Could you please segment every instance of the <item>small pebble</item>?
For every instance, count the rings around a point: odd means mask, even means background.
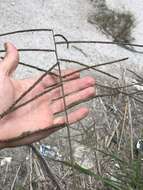
[[[13,0],[11,3],[12,7],[13,6],[16,4]]]

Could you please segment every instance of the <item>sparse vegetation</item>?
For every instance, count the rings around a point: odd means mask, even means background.
[[[84,156],[82,153],[81,163],[77,163],[75,162],[74,167],[76,175],[76,188],[79,190],[136,190],[142,190],[143,186],[143,175],[142,170],[143,164],[142,149],[137,149],[136,145],[138,140],[142,138],[143,133],[142,128],[142,116],[143,112],[142,103],[142,90],[138,90],[143,81],[141,80],[142,76],[136,77],[133,73],[130,77],[136,78],[140,85],[138,85],[126,82],[125,84],[126,77],[116,83],[113,84],[110,80],[104,84],[104,79],[98,77],[97,86],[97,90],[98,94],[116,94],[111,96],[99,97],[88,103],[91,108],[91,112],[88,118],[81,122],[71,128],[72,142],[72,146],[76,145],[77,147],[84,146]],[[29,154],[21,153],[27,157],[18,162],[13,160],[6,171],[6,166],[1,167],[1,171],[3,170],[5,174],[5,181],[1,174],[1,185],[2,189],[9,189],[16,175],[17,175],[15,182],[14,189],[18,190],[20,189],[25,190],[29,189],[29,184],[34,190],[47,189],[55,189],[46,172],[41,165],[40,160],[29,152]],[[53,144],[53,146],[57,146],[61,154],[63,155],[61,161],[54,158],[45,157],[46,160],[58,182],[63,190],[65,189],[72,190],[72,176],[71,164],[69,160],[69,155],[67,150],[67,141],[66,133],[64,130],[53,135],[47,139],[41,142],[45,144]],[[82,163],[87,156],[90,157],[93,166],[90,168],[86,168],[87,161],[83,167]],[[125,76],[129,76],[130,71],[126,71]],[[17,174],[17,172],[20,165],[22,166]],[[40,145],[35,145],[38,150]],[[13,149],[13,158],[15,153]],[[91,154],[86,149],[90,150]],[[75,156],[75,160],[76,162],[76,154]]]
[[[102,32],[109,37],[110,35],[114,41],[127,42],[131,42],[135,39],[132,36],[132,30],[135,26],[135,19],[131,12],[127,11],[119,12],[112,10],[106,6],[106,4],[105,0],[104,0],[99,3],[98,1],[94,2],[95,11],[89,15],[88,21],[93,24]]]

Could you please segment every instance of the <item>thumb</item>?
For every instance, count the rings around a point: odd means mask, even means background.
[[[5,43],[4,45],[5,47],[6,53],[4,58],[0,65],[0,70],[4,72],[4,74],[8,75],[8,76],[12,74],[16,68],[18,64],[19,60],[19,56],[18,52],[16,48],[13,44],[9,43]]]

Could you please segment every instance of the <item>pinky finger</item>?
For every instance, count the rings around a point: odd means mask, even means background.
[[[68,118],[65,117],[67,116],[64,116],[58,117],[54,119],[54,125],[62,125],[67,123],[68,121],[68,124],[72,124],[84,118],[88,115],[89,111],[88,108],[86,108],[82,107],[82,108],[77,109],[79,110],[74,111],[69,114],[68,113]]]

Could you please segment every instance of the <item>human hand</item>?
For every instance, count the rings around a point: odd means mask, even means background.
[[[57,116],[57,113],[64,112],[64,103],[63,101],[61,87],[57,87],[57,88],[47,93],[33,101],[18,109],[8,114],[4,117],[0,119],[0,148],[11,147],[23,145],[32,143],[46,137],[52,133],[56,131],[65,125],[67,121],[65,116]],[[39,77],[40,76],[21,80],[16,80],[12,78],[12,75],[18,65],[19,58],[17,49],[11,44],[7,42],[6,49],[6,54],[4,58],[0,63],[0,115],[4,112],[31,86],[32,86]],[[88,77],[80,78],[80,73],[75,73],[63,78],[69,80],[66,82],[64,82],[64,94],[66,95],[65,99],[67,107],[79,102],[83,101],[95,95],[95,81],[92,77]],[[48,74],[46,77],[41,80],[39,84],[26,95],[18,104],[18,105],[30,99],[36,95],[43,91],[50,86],[60,82],[59,77]],[[68,114],[68,120],[69,124],[74,123],[88,115],[88,108],[82,107]],[[66,70],[61,72],[63,76],[73,72],[73,70]]]

